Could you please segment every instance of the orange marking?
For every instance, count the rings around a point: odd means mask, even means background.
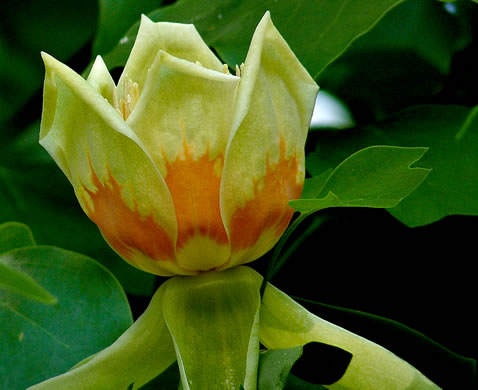
[[[220,155],[213,160],[210,159],[208,151],[202,156],[195,160],[190,151],[188,145],[184,142],[184,154],[171,163],[167,163],[167,173],[165,179],[173,199],[175,207],[178,226],[178,237],[176,247],[178,251],[194,236],[198,235],[206,236],[217,243],[224,244],[229,243],[220,212],[220,204],[219,199],[222,167],[224,158]]]
[[[287,227],[294,212],[288,204],[288,200],[300,198],[303,184],[297,182],[298,161],[295,157],[285,158],[285,143],[281,140],[279,161],[275,166],[271,166],[268,161],[266,172],[260,190],[258,183],[254,182],[254,197],[247,201],[245,205],[234,212],[230,222],[230,234],[231,248],[233,252],[253,247],[263,233],[268,230],[272,230],[276,238],[280,237]]]
[[[83,199],[88,211],[87,215],[99,228],[107,241],[120,255],[134,263],[134,250],[139,251],[153,260],[174,261],[174,243],[167,232],[155,222],[152,215],[143,216],[139,213],[136,201],[134,210],[130,209],[125,203],[121,196],[122,186],[115,180],[108,167],[108,176],[103,185],[97,176],[90,161],[92,176],[92,182],[97,189],[91,192],[83,185],[91,200],[91,204],[84,195]]]

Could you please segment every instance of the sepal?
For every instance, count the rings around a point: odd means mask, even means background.
[[[84,360],[67,372],[40,383],[29,388],[28,390],[96,390],[101,389],[110,390],[127,390],[132,383],[132,389],[138,389],[165,370],[175,361],[176,357],[173,343],[164,319],[162,310],[164,289],[160,288],[154,295],[150,304],[142,316],[111,346]]]

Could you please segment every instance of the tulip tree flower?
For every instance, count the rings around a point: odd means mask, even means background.
[[[233,74],[213,54],[192,25],[153,22],[143,16],[136,41],[117,86],[101,58],[97,58],[86,80],[47,54],[42,54],[46,69],[40,141],[70,181],[81,206],[113,249],[133,266],[157,275],[172,276],[158,289],[145,313],[111,346],[84,360],[68,372],[36,385],[30,389],[137,389],[158,375],[177,359],[183,389],[256,389],[259,342],[270,349],[291,347],[317,341],[340,347],[353,354],[348,369],[336,385],[341,389],[433,389],[438,388],[409,364],[375,344],[314,316],[269,284],[261,301],[260,290],[262,277],[250,268],[240,265],[257,259],[277,243],[294,213],[288,201],[300,197],[304,180],[304,145],[318,88],[279,33],[267,12],[257,27],[244,63]]]

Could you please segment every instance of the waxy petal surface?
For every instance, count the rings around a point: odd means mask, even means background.
[[[189,272],[179,268],[174,260],[174,244],[177,232],[173,202],[166,186],[156,167],[137,137],[125,123],[115,108],[85,80],[73,71],[47,54],[43,54],[46,70],[43,112],[40,141],[61,168],[72,184],[83,210],[97,224],[108,243],[126,260],[137,267],[159,275],[188,274]]]
[[[212,52],[202,39],[193,24],[182,24],[165,22],[153,23],[147,16],[142,15],[140,27],[137,36],[136,40],[121,77],[118,86],[122,95],[123,81],[126,76],[138,83],[141,92],[144,87],[148,73],[148,69],[152,66],[157,53],[161,50],[166,52],[174,56],[188,61],[194,63],[198,60],[204,67],[218,71],[222,71],[222,64]]]
[[[184,390],[221,389],[239,389],[241,385],[246,390],[257,390],[256,380],[259,348],[258,339],[258,324],[260,304],[260,295],[259,291],[260,277],[256,272],[247,267],[236,267],[222,272],[211,272],[192,277],[178,277],[167,280],[162,287],[164,291],[163,311],[165,320],[175,346]]]
[[[114,91],[116,87],[114,81],[111,76],[101,56],[97,56],[88,76],[87,81],[92,87],[112,105],[114,104]]]
[[[263,296],[260,317],[260,340],[263,345],[270,349],[288,348],[302,345],[315,341],[339,347],[353,354],[352,359],[344,375],[336,382],[328,386],[332,389],[349,390],[438,390],[439,388],[419,371],[390,351],[362,337],[318,317],[308,311],[272,285],[268,284]]]
[[[268,12],[256,28],[241,75],[231,137],[227,149],[221,191],[221,207],[232,249],[232,257],[230,266],[254,260],[270,249],[277,241],[285,229],[293,213],[292,209],[287,205],[288,201],[300,197],[304,176],[304,145],[318,88],[316,84],[299,62],[272,23]]]
[[[220,211],[220,187],[224,157],[232,122],[235,94],[239,78],[221,72],[217,72],[172,56],[164,52],[160,52],[151,67],[145,85],[138,102],[126,122],[146,146],[168,187],[174,203],[178,227],[178,235],[176,245],[176,255],[178,263],[185,269],[198,270],[211,270],[228,261],[230,250]]]

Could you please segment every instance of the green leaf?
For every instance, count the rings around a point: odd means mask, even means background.
[[[58,298],[58,303],[54,306],[47,306],[5,290],[0,290],[0,317],[7,326],[2,328],[0,340],[0,375],[3,387],[10,389],[22,389],[47,378],[65,371],[83,358],[112,343],[131,323],[131,314],[127,300],[121,287],[110,272],[90,258],[76,253],[53,247],[39,246],[31,246],[11,250],[2,256],[8,256],[8,265],[31,277]]]
[[[0,254],[1,254],[10,250],[22,247],[33,246],[37,244],[34,239],[30,229],[25,225],[21,223],[15,222],[9,222],[0,225]]]
[[[429,173],[429,169],[409,167],[422,157],[427,149],[423,148],[408,148],[384,146],[371,146],[355,153],[346,159],[334,169],[325,182],[321,179],[318,184],[322,187],[316,190],[319,194],[317,199],[303,199],[291,201],[290,205],[299,211],[309,213],[329,207],[364,207],[385,208],[394,207],[404,198],[416,189]]]
[[[9,265],[10,257],[8,254],[0,255],[0,290],[5,289],[24,296],[42,303],[53,305],[57,303],[57,298],[52,295],[27,274],[17,270]]]
[[[1,5],[2,24],[3,28],[0,32],[0,81],[3,92],[0,96],[0,132],[2,136],[6,133],[11,133],[16,130],[3,125],[10,120],[14,114],[22,110],[21,107],[41,88],[43,68],[39,55],[41,50],[54,54],[57,59],[66,60],[86,45],[94,33],[97,10],[96,0],[86,0],[81,2],[63,1],[37,0],[33,2],[19,2],[11,0],[2,0]],[[32,111],[31,107],[21,113],[21,122],[25,121],[25,116],[32,119]]]
[[[163,301],[165,318],[176,348],[183,389],[221,389],[226,387],[233,389],[243,385],[246,390],[256,389],[258,356],[259,347],[258,340],[258,322],[260,303],[259,287],[261,277],[249,267],[236,267],[220,272],[211,272],[192,277],[177,277],[169,279],[163,284],[165,290]]]
[[[339,132],[322,131],[316,138],[316,152],[308,156],[307,167],[311,174],[318,174],[329,168],[334,167],[350,154],[368,146],[378,144],[408,147],[420,145],[429,147],[428,151],[419,164],[433,170],[420,186],[397,206],[388,210],[397,219],[409,226],[420,226],[434,222],[448,215],[458,214],[469,215],[478,215],[478,127],[476,123],[465,132],[460,130],[465,122],[472,114],[473,109],[467,107],[448,105],[424,105],[410,108],[400,112],[381,122]]]
[[[93,52],[97,54],[111,49],[120,39],[123,34],[138,18],[142,13],[146,14],[156,8],[158,4],[158,0],[124,0],[120,1],[114,0],[99,0],[99,11],[97,31],[93,44]]]
[[[10,266],[10,257],[7,252],[12,249],[36,245],[30,230],[27,226],[20,223],[11,222],[0,225],[0,289],[7,289],[11,291],[42,303],[51,304],[57,303],[57,299],[41,286],[31,277],[27,274],[18,270],[14,267]]]
[[[259,359],[258,389],[271,390],[277,390],[298,388],[317,389],[324,389],[326,388],[318,385],[337,382],[344,374],[350,362],[352,355],[348,352],[340,348],[322,343],[312,342],[305,345],[282,349],[273,349],[261,352]]]
[[[476,105],[469,113],[466,117],[466,118],[463,124],[459,130],[456,135],[456,140],[461,140],[466,134],[469,130],[478,128],[478,105]]]
[[[303,346],[297,346],[292,348],[267,350],[260,353],[259,357],[258,376],[258,388],[266,390],[282,390],[285,385],[287,378],[292,367],[302,354]]]
[[[244,61],[254,29],[261,18],[268,9],[271,13],[272,20],[299,59],[312,75],[316,76],[330,63],[342,54],[355,39],[368,31],[382,18],[384,14],[404,0],[388,0],[353,2],[342,0],[319,2],[288,0],[284,1],[268,0],[259,2],[252,0],[238,2],[230,0],[180,0],[172,5],[155,10],[148,15],[153,21],[160,21],[194,23],[206,43],[214,48],[223,60],[233,67]],[[136,23],[124,36],[113,50],[105,56],[105,62],[111,67],[124,65],[137,32],[138,25]]]

